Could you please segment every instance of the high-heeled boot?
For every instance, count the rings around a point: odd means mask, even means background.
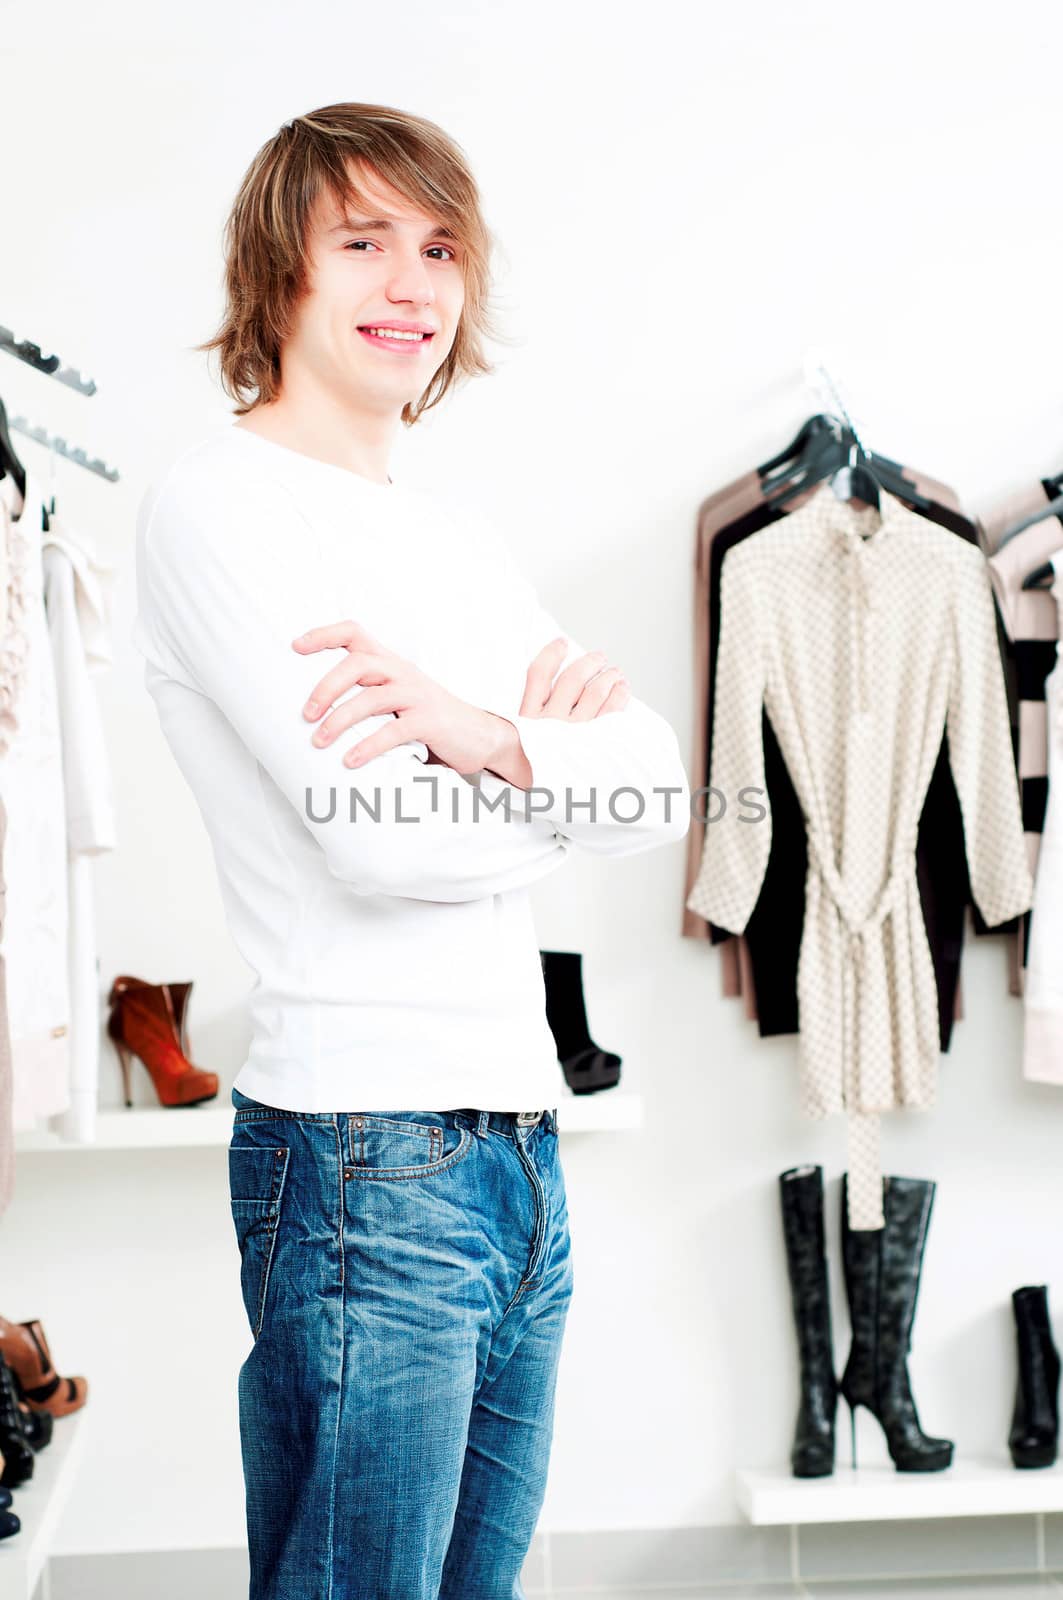
[[[908,1375],[907,1364],[927,1231],[936,1187],[934,1181],[895,1177],[883,1178],[884,1227],[879,1230],[851,1230],[848,1220],[848,1174],[843,1177],[842,1206],[843,1265],[852,1329],[852,1344],[839,1387],[850,1408],[852,1463],[856,1466],[856,1408],[862,1404],[877,1418],[885,1434],[890,1455],[898,1471],[939,1471],[951,1465],[954,1442],[925,1434],[920,1425]]]
[[[1047,1285],[1017,1288],[1012,1295],[1018,1352],[1018,1375],[1009,1443],[1011,1458],[1016,1469],[1053,1466],[1057,1455],[1059,1422],[1058,1397],[1060,1378],[1060,1358],[1053,1340],[1047,1301]]]
[[[109,996],[110,1011],[106,1028],[120,1056],[126,1105],[133,1106],[130,1077],[132,1055],[136,1055],[146,1066],[161,1104],[171,1107],[195,1104],[218,1096],[219,1082],[218,1074],[195,1066],[189,1061],[186,1018],[192,982],[155,985],[126,974],[115,978]]]
[[[792,1304],[799,1353],[801,1395],[791,1454],[792,1473],[797,1477],[818,1477],[833,1473],[835,1460],[835,1422],[838,1392],[834,1364],[823,1206],[823,1168],[807,1165],[784,1171],[779,1178],[782,1218]]]
[[[583,990],[580,953],[539,950],[544,978],[546,1013],[566,1082],[576,1095],[613,1087],[620,1078],[621,1056],[598,1047],[590,1037]]]

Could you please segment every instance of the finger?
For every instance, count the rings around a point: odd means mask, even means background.
[[[369,632],[350,618],[341,621],[312,628],[292,642],[292,647],[301,653],[308,654],[322,649],[342,647],[352,648],[357,647],[380,650],[382,648]]]
[[[533,659],[529,666],[526,679],[526,693],[530,688],[532,697],[535,701],[535,710],[548,693],[554,677],[564,660],[569,648],[569,642],[564,636],[560,636],[543,647]]]
[[[625,678],[616,684],[600,709],[599,715],[623,710],[630,701],[632,696],[629,684]]]
[[[362,740],[344,755],[343,764],[349,768],[362,767],[379,755],[409,741],[414,736],[410,733],[408,724],[404,725],[397,717],[392,723]]]
[[[599,672],[585,684],[572,711],[573,720],[588,721],[593,719],[598,715],[622,677],[621,669],[617,667],[608,667]]]
[[[390,682],[390,664],[368,651],[350,651],[315,684],[303,708],[304,717],[313,721],[350,688],[356,685],[381,685]]]
[[[533,659],[528,669],[524,693],[519,714],[538,714],[548,695],[555,676],[568,651],[569,641],[563,636],[559,636],[541,649]]]
[[[390,688],[386,686],[378,688],[367,688],[336,706],[314,731],[311,743],[322,746],[332,743],[340,733],[373,716],[395,712],[394,696]]]
[[[576,659],[560,673],[549,694],[544,709],[545,714],[566,716],[574,710],[587,683],[607,665],[604,651],[594,651]]]

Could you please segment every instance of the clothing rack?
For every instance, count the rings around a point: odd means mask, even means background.
[[[23,434],[68,459],[111,482],[119,481],[119,472],[98,457],[89,458],[84,449],[70,445],[62,436],[50,435],[45,428],[32,424],[23,416],[15,416],[8,421],[10,428]]]
[[[17,340],[14,334],[7,327],[0,326],[0,350],[31,366],[36,370],[47,375],[85,395],[95,395],[97,387],[95,381],[78,370],[61,364],[60,356],[53,354],[45,356],[39,345],[27,339]]]
[[[27,339],[20,340],[6,327],[0,326],[0,350],[31,366],[35,370],[51,377],[80,393],[89,396],[96,394],[97,386],[94,380],[79,370],[63,364],[57,354],[44,355],[39,344]],[[90,456],[83,448],[71,444],[62,436],[51,434],[42,426],[31,423],[24,415],[10,418],[9,427],[109,482],[119,481],[119,472],[98,456]]]

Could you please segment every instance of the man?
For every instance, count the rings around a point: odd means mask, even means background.
[[[235,1081],[229,1188],[253,1344],[238,1378],[253,1600],[500,1600],[522,1594],[519,1577],[544,1496],[559,1352],[572,1286],[568,1219],[556,1138],[558,1071],[527,889],[577,848],[617,857],[682,839],[689,825],[689,792],[673,731],[602,657],[565,640],[496,536],[388,476],[389,452],[400,421],[410,426],[462,378],[491,370],[483,355],[490,240],[461,150],[434,124],[385,107],[349,103],[294,119],[261,149],[244,179],[227,227],[227,308],[215,347],[238,417],[182,453],[146,494],[138,523],[136,639],[165,734],[204,814],[232,933],[254,972],[251,1050]]]

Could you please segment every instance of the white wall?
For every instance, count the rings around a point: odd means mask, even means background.
[[[121,570],[114,622],[116,670],[100,683],[116,783],[122,847],[98,866],[101,983],[120,971],[196,983],[190,1022],[196,1058],[232,1077],[246,1038],[240,1009],[250,976],[227,939],[203,828],[159,733],[131,645],[133,520],[142,485],[158,461],[225,407],[191,346],[212,331],[219,303],[219,230],[245,163],[284,118],[338,98],[390,103],[435,118],[468,150],[504,251],[498,293],[518,345],[499,351],[500,373],[468,388],[397,444],[402,474],[492,511],[553,609],[589,647],[604,646],[689,743],[692,715],[691,575],[696,508],[703,496],[777,449],[817,403],[800,387],[801,358],[811,343],[831,353],[873,446],[954,484],[973,510],[1063,462],[1063,370],[1059,357],[1063,12],[1046,0],[979,12],[961,5],[569,4],[353,7],[335,2],[88,6],[59,0],[0,26],[4,170],[0,318],[95,374],[100,392],[91,402],[5,359],[0,390],[7,403],[119,464],[116,488],[69,467],[60,473],[61,499]],[[565,1146],[578,1283],[564,1356],[545,1528],[656,1527],[735,1520],[731,1469],[786,1457],[796,1398],[795,1358],[776,1200],[776,1174],[798,1161],[823,1161],[830,1181],[834,1286],[841,1313],[836,1184],[844,1162],[844,1125],[805,1123],[797,1110],[793,1040],[761,1041],[734,1002],[723,1002],[716,954],[680,937],[683,846],[612,865],[580,861],[538,888],[540,944],[584,951],[592,1027],[648,1101],[646,1131],[573,1140]],[[0,1311],[44,1318],[61,1365],[91,1376],[96,1428],[61,1540],[67,1550],[225,1542],[243,1533],[234,1374],[247,1346],[221,1151],[25,1156],[0,1238]],[[969,1454],[1003,1448],[1014,1376],[1007,1296],[1019,1283],[1047,1281],[1063,1296],[1059,1226],[1063,1096],[1019,1080],[1020,1003],[1008,997],[1004,943],[984,940],[965,955],[966,1019],[958,1025],[936,1109],[885,1123],[885,1170],[939,1179],[911,1370],[925,1423]],[[118,1102],[118,1064],[106,1048],[103,1095]]]

